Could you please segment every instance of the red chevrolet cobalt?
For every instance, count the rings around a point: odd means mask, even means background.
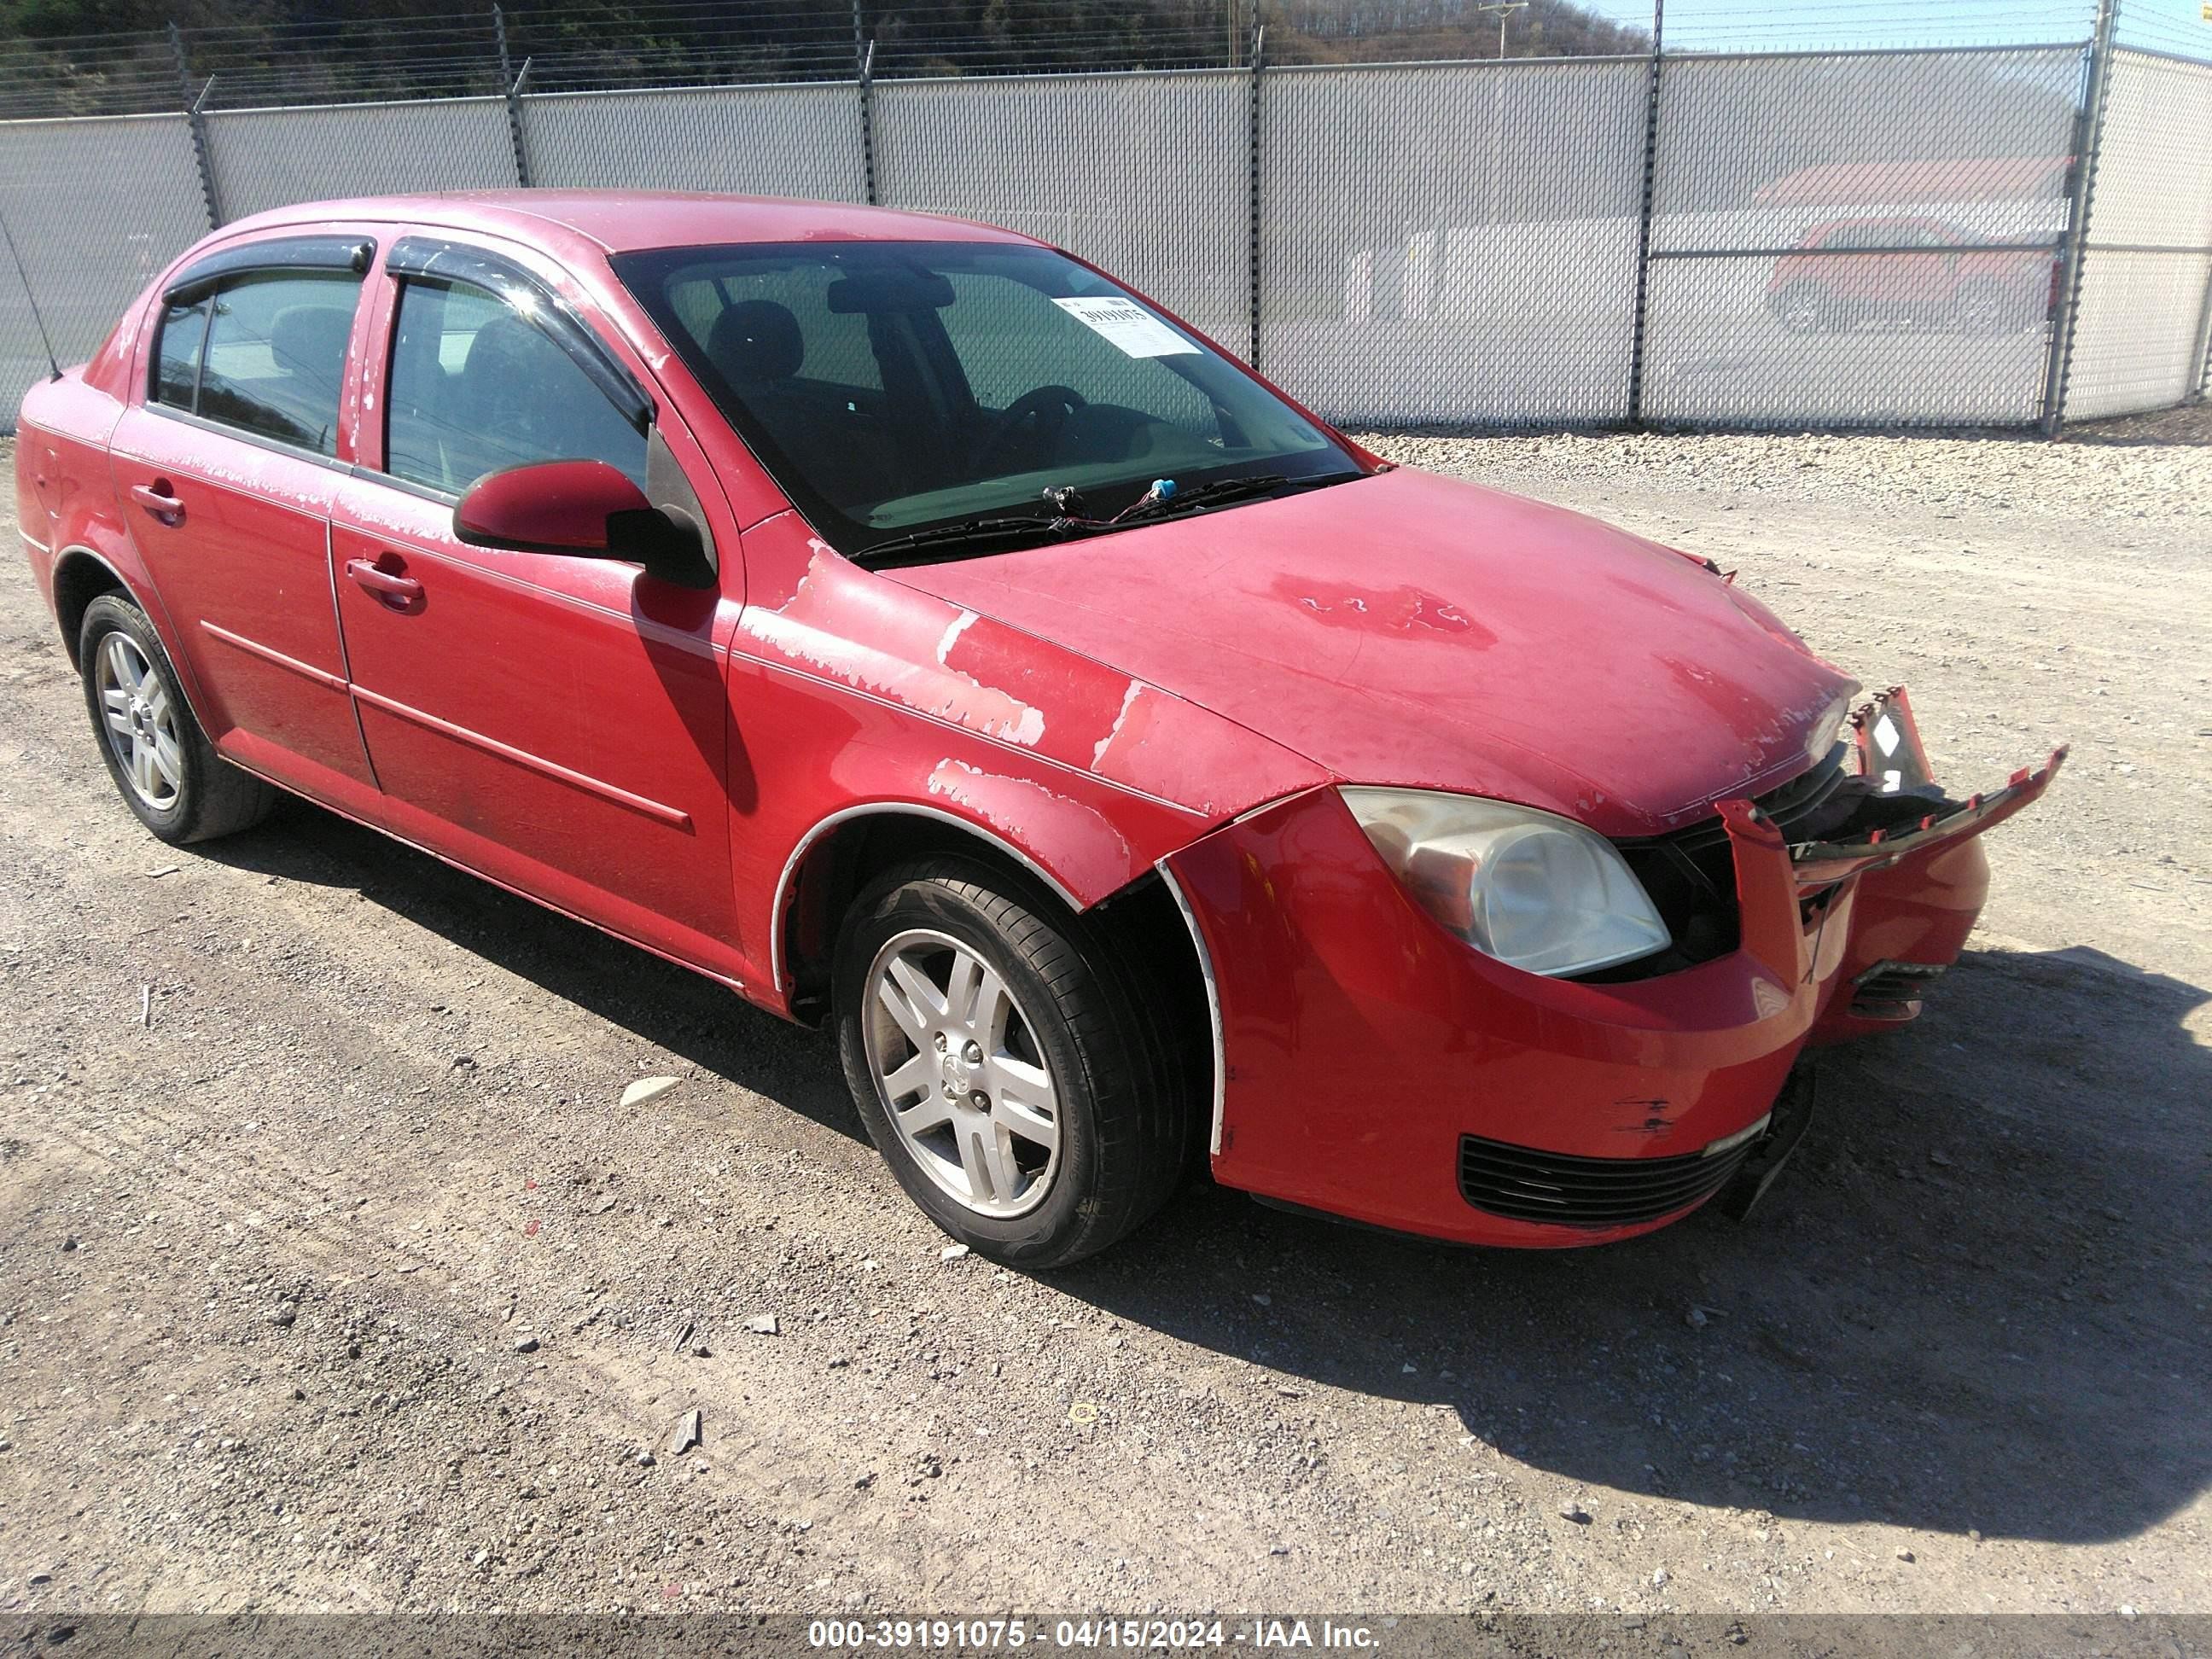
[[[790,202],[550,191],[334,202],[257,216],[204,240],[161,275],[90,362],[30,392],[16,451],[22,538],[82,676],[92,730],[125,803],[157,837],[184,843],[243,829],[289,790],[720,981],[775,1014],[834,1025],[861,1118],[901,1184],[947,1233],[1000,1260],[1045,1267],[1098,1251],[1146,1219],[1194,1165],[1270,1201],[1449,1241],[1540,1247],[1606,1243],[1764,1189],[1811,1109],[1802,1049],[1906,1021],[1969,933],[1987,887],[1979,832],[2042,793],[2059,759],[1964,801],[1934,785],[1903,693],[1871,698],[1711,564],[1551,507],[1381,462],[1166,313],[1078,259],[1015,234],[931,216]]]

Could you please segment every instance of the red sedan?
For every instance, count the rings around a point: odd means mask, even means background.
[[[92,728],[126,804],[156,836],[179,844],[245,829],[289,790],[719,980],[776,1015],[834,1024],[862,1120],[907,1192],[951,1235],[1000,1260],[1048,1267],[1102,1249],[1146,1218],[1202,1158],[1218,1181],[1274,1201],[1445,1240],[1543,1247],[1612,1241],[1762,1190],[1806,1121],[1802,1049],[1904,1021],[1968,935],[1987,886],[1978,832],[2041,793],[2058,761],[1962,802],[1935,787],[1901,692],[1872,699],[1711,565],[1546,505],[1383,464],[1169,314],[1071,256],[1004,230],[886,210],[701,197],[532,192],[335,202],[255,216],[207,238],[161,273],[93,358],[27,395],[16,457],[23,539],[82,678]]]

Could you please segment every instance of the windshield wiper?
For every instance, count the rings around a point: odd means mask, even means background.
[[[1276,473],[1239,476],[1172,489],[1170,493],[1149,496],[1120,515],[1115,522],[1127,524],[1237,501],[1296,492],[1350,481],[1367,475],[1357,471],[1293,478]]]
[[[933,526],[877,542],[848,556],[863,568],[896,564],[960,550],[979,553],[1012,550],[1044,540],[1064,540],[1109,533],[1190,511],[1237,501],[1301,491],[1368,476],[1363,472],[1349,471],[1295,478],[1278,474],[1248,475],[1213,481],[1146,497],[1112,519],[1097,520],[1059,514],[986,516]]]
[[[982,549],[1006,543],[1010,549],[1030,539],[1062,538],[1089,528],[1080,521],[1055,515],[1031,515],[981,517],[931,527],[877,542],[850,555],[852,562],[865,568],[900,562],[901,556],[915,553],[934,553],[962,547]]]

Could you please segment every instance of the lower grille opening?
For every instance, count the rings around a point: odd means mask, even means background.
[[[1883,960],[1865,971],[1854,981],[1850,1012],[1856,1017],[1874,1019],[1906,1020],[1919,1012],[1921,999],[1932,981],[1944,971],[1942,965]]]
[[[1474,1208],[1508,1219],[1597,1229],[1634,1224],[1658,1219],[1710,1197],[1733,1176],[1758,1139],[1754,1135],[1720,1152],[1644,1158],[1603,1158],[1556,1153],[1465,1135],[1460,1140],[1459,1184],[1463,1198]]]

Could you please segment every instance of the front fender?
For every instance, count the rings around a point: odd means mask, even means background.
[[[795,514],[784,514],[744,532],[748,600],[729,640],[734,877],[739,895],[773,895],[738,921],[750,956],[768,969],[769,1005],[787,1010],[792,989],[787,928],[806,854],[841,825],[861,817],[902,814],[954,824],[1026,866],[1074,910],[1086,909],[1146,876],[1161,860],[1242,811],[1325,780],[1313,764],[1206,710],[1052,642],[852,565],[817,540]]]

